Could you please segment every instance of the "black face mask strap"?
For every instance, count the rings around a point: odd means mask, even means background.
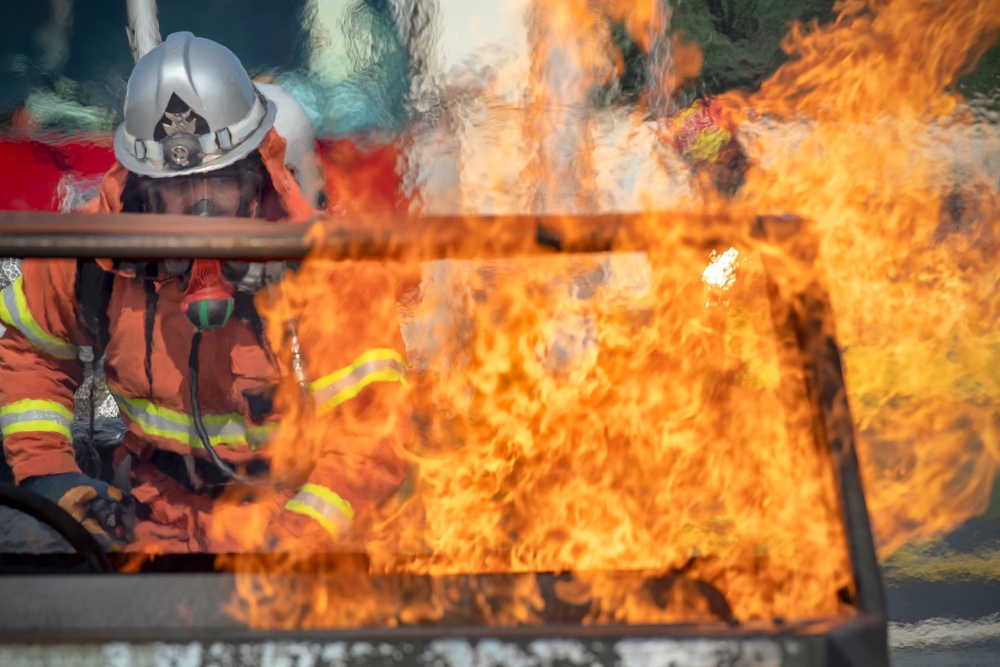
[[[203,445],[213,464],[227,477],[245,483],[253,483],[256,481],[245,478],[238,473],[219,457],[211,442],[202,418],[198,396],[199,374],[199,351],[202,332],[196,329],[192,339],[188,365],[189,369],[189,380],[192,415],[196,431]]]
[[[144,330],[145,352],[144,367],[151,398],[154,394],[153,389],[152,366],[151,360],[153,344],[153,335],[156,316],[156,307],[158,300],[158,294],[154,280],[158,273],[158,264],[150,262],[145,268],[146,279],[143,281],[145,290],[146,302],[144,321]]]

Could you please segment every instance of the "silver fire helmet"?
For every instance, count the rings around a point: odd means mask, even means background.
[[[273,125],[276,111],[274,103],[268,100],[256,89],[238,58],[227,48],[209,39],[199,38],[188,32],[178,32],[170,35],[138,61],[128,81],[124,111],[125,120],[116,132],[114,146],[116,158],[130,172],[155,178],[209,172],[232,164],[245,157],[258,147]]]

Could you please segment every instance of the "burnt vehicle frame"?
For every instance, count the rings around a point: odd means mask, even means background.
[[[276,664],[308,657],[308,664],[519,664],[888,665],[886,607],[864,495],[831,306],[816,265],[818,243],[805,221],[793,216],[764,216],[741,220],[683,215],[688,228],[716,230],[707,234],[692,232],[690,242],[708,248],[724,242],[718,221],[743,226],[762,255],[775,334],[787,344],[778,346],[780,364],[801,370],[816,446],[830,455],[853,578],[853,589],[840,594],[852,614],[828,619],[739,622],[721,611],[719,623],[644,625],[581,625],[579,613],[553,605],[542,625],[480,626],[474,613],[456,613],[447,625],[285,631],[252,629],[223,612],[222,605],[236,594],[235,574],[213,570],[211,558],[161,557],[150,571],[130,575],[54,572],[50,569],[108,569],[93,558],[61,556],[46,564],[36,559],[0,557],[0,662],[30,664],[37,660],[78,664],[106,664],[112,657],[129,663],[186,657],[186,664]],[[484,258],[557,253],[586,253],[643,249],[645,216],[618,214],[588,217],[567,226],[565,218],[532,216],[460,217],[335,219],[322,218],[311,223],[279,225],[232,219],[201,220],[175,216],[131,220],[132,216],[88,216],[86,221],[59,214],[0,212],[0,256],[24,257],[211,258],[251,260],[304,258],[321,237],[324,255],[342,259],[413,258],[417,247],[421,258]],[[468,590],[510,575],[452,575],[447,583]],[[544,598],[561,574],[537,573],[537,582]],[[390,586],[395,575],[367,575]],[[420,586],[434,578],[408,576]]]

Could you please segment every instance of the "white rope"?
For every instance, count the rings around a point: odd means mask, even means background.
[[[160,32],[158,22],[156,0],[126,0],[128,20],[126,32],[135,62],[161,42]]]

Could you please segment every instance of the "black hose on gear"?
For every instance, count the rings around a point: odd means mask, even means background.
[[[275,488],[285,488],[287,484],[307,474],[306,466],[297,466],[284,475],[274,478],[254,478],[240,474],[227,463],[221,459],[211,443],[208,433],[203,421],[198,396],[199,372],[199,350],[202,331],[196,328],[193,338],[189,358],[189,381],[192,416],[196,431],[212,463],[228,478],[241,483],[254,486],[269,486]],[[301,482],[293,485],[298,486]]]
[[[25,513],[55,530],[89,565],[94,572],[107,573],[115,571],[108,558],[106,553],[97,540],[82,524],[57,504],[38,494],[21,487],[10,484],[0,484],[0,505]]]
[[[257,485],[270,483],[266,480],[254,479],[240,474],[224,461],[219,456],[211,442],[202,418],[198,396],[199,372],[199,351],[202,332],[196,328],[192,341],[189,359],[189,380],[192,415],[196,431],[205,449],[213,464],[228,478],[249,485]]]
[[[143,282],[146,299],[146,304],[144,316],[144,335],[145,349],[144,368],[151,396],[153,394],[152,359],[154,325],[155,327],[157,305],[159,297],[154,279],[158,274],[159,269],[157,263],[153,262],[146,265],[145,270],[146,278]]]

